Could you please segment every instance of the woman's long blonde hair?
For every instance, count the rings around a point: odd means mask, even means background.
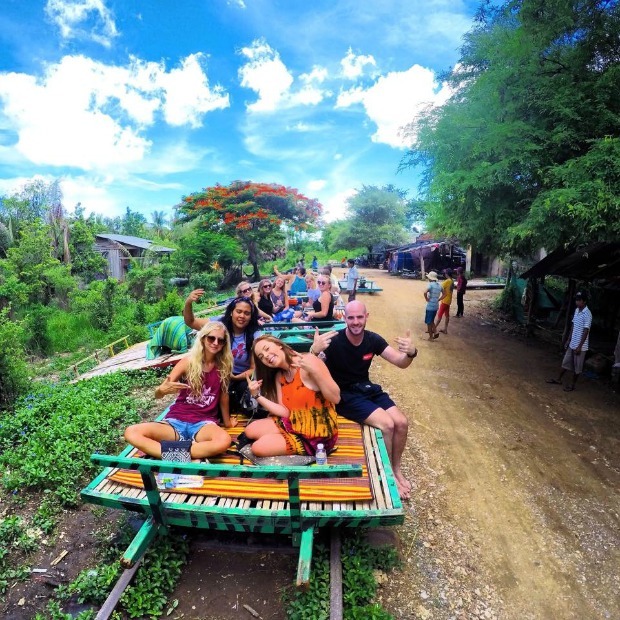
[[[216,330],[221,330],[226,340],[225,344],[215,356],[215,365],[218,371],[223,390],[227,390],[228,388],[233,368],[233,359],[231,351],[230,339],[229,334],[223,323],[216,321],[209,321],[197,334],[194,343],[188,355],[189,361],[186,377],[188,383],[192,394],[197,397],[201,395],[203,387],[203,378],[204,346],[203,341],[204,337]]]
[[[269,367],[260,360],[254,351],[257,343],[261,341],[268,341],[282,348],[287,363],[289,367],[296,355],[295,351],[288,345],[277,338],[269,335],[263,335],[255,339],[252,347],[255,364],[255,372],[257,380],[262,380],[261,390],[270,401],[277,402],[276,377],[278,372],[283,371],[283,369]]]
[[[264,284],[268,284],[272,285],[272,283],[270,279],[264,279],[260,281],[258,288],[259,295],[262,297],[269,297],[271,290],[269,293],[265,294]]]

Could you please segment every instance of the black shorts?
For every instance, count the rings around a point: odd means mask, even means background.
[[[345,389],[341,389],[341,400],[336,406],[336,410],[338,414],[351,420],[362,423],[375,411],[380,408],[386,410],[396,405],[388,394],[383,391],[380,386],[373,384],[367,384],[375,387],[364,391],[353,387]]]

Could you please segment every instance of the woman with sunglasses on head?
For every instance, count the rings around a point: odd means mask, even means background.
[[[204,459],[223,452],[231,445],[231,439],[227,432],[219,426],[219,413],[225,427],[237,426],[236,418],[230,416],[228,388],[233,364],[228,333],[221,322],[209,321],[201,328],[189,353],[179,361],[172,371],[156,389],[155,395],[158,399],[170,394],[178,395],[162,421],[136,424],[128,427],[124,435],[127,442],[152,457],[161,458],[162,454],[161,441],[191,441],[190,455],[192,459]]]
[[[253,397],[257,399],[258,405],[270,414],[268,418],[251,422],[245,429],[245,434],[252,442],[252,452],[259,457],[298,454],[315,455],[318,444],[323,444],[328,453],[333,449],[338,439],[337,417],[333,403],[340,402],[340,390],[322,360],[311,354],[298,354],[290,347],[273,336],[263,335],[256,339],[253,348],[256,370],[256,380],[250,380],[248,384]]]
[[[255,334],[260,328],[258,321],[258,310],[251,297],[240,296],[231,301],[226,308],[224,315],[219,319],[225,326],[230,338],[233,360],[233,371],[229,388],[230,398],[230,410],[237,412],[242,410],[241,399],[247,387],[247,381],[253,370],[253,362],[251,351]],[[185,302],[183,313],[185,323],[194,329],[201,329],[210,319],[195,318],[193,311],[193,303],[198,301],[204,293],[204,289],[196,289],[190,293]]]

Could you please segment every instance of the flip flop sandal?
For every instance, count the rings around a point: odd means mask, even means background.
[[[564,387],[564,389],[565,392],[569,392],[574,391],[575,388],[571,386],[568,386]]]
[[[560,385],[561,383],[561,382],[555,379],[550,379],[545,381],[547,382],[545,383],[549,384],[553,384]]]

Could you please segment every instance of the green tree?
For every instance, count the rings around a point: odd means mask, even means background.
[[[322,208],[317,200],[308,198],[294,189],[275,184],[236,181],[227,186],[217,185],[184,197],[182,202],[177,208],[183,219],[187,221],[198,219],[201,226],[207,231],[223,234],[236,239],[247,254],[247,259],[254,269],[253,279],[260,279],[258,261],[262,250],[283,245],[284,238],[281,227],[284,224],[297,230],[311,230],[318,222]]]
[[[54,267],[59,266],[60,262],[52,256],[53,252],[49,231],[49,227],[40,222],[33,222],[30,226],[21,231],[18,244],[8,250],[8,256],[7,260],[16,275],[27,287],[29,297],[32,302],[43,300],[47,304],[50,299],[52,291],[51,284],[45,273]]]
[[[8,228],[4,223],[0,222],[0,258],[6,258],[7,252],[12,243],[12,236]]]
[[[455,92],[447,104],[431,111],[410,128],[416,137],[415,145],[402,162],[402,168],[421,165],[425,172],[423,187],[428,201],[428,225],[439,232],[498,251],[511,251],[524,254],[537,247],[617,238],[620,234],[620,176],[618,172],[620,101],[616,94],[620,76],[619,3],[599,0],[512,0],[499,7],[484,5],[477,17],[476,27],[466,36],[458,65],[445,77]]]
[[[126,211],[120,222],[120,234],[139,237],[145,237],[147,234],[147,226],[146,228],[147,221],[146,217],[137,211],[133,211],[128,207],[126,207]]]
[[[374,186],[364,186],[356,194],[347,200],[349,216],[345,221],[347,225],[340,227],[333,241],[336,247],[342,249],[352,249],[358,247],[364,247],[371,253],[374,246],[381,244],[397,245],[406,241],[408,236],[406,228],[405,194],[391,186],[381,188]]]
[[[150,226],[153,232],[156,237],[163,238],[167,225],[167,219],[164,211],[158,211],[156,210],[151,213],[151,221]]]
[[[106,267],[106,260],[103,255],[95,250],[95,224],[90,218],[85,219],[83,215],[83,210],[79,205],[69,223],[69,248],[72,259],[71,270],[73,274],[81,277],[84,281],[89,282],[99,274],[105,273]]]

